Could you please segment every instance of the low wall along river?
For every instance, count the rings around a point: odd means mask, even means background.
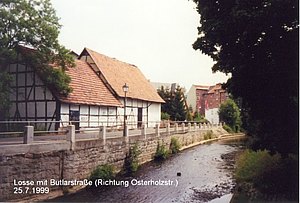
[[[124,164],[124,160],[128,152],[130,147],[137,143],[141,153],[139,156],[139,162],[144,163],[152,160],[156,150],[158,142],[162,143],[169,148],[171,137],[177,137],[183,148],[200,144],[204,139],[204,134],[208,131],[213,131],[215,139],[227,133],[219,126],[209,129],[196,129],[174,134],[169,132],[167,133],[155,134],[144,136],[132,136],[106,139],[105,142],[101,139],[94,139],[80,140],[73,143],[71,148],[65,147],[66,143],[62,142],[43,144],[35,144],[31,146],[25,145],[11,145],[9,150],[0,150],[0,201],[15,200],[28,200],[34,198],[35,200],[55,197],[80,189],[81,182],[88,178],[93,170],[99,165],[110,164],[116,167],[117,170],[121,170]],[[73,186],[64,186],[67,180],[69,185],[73,180]],[[86,181],[83,185],[89,184]],[[23,146],[27,146],[26,150]],[[74,181],[80,181],[75,183]]]

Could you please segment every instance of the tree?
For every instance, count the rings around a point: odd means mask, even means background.
[[[187,111],[184,102],[184,95],[182,90],[183,89],[178,86],[175,91],[176,92],[172,92],[168,89],[164,89],[162,86],[158,91],[158,93],[165,102],[166,103],[162,104],[162,108],[161,109],[162,113],[167,113],[170,117],[171,120],[176,121],[183,121],[186,119]]]
[[[203,115],[201,115],[197,110],[194,114],[193,119],[194,121],[203,123],[207,123],[210,122],[206,119],[205,118]]]
[[[298,38],[299,34],[298,19],[298,2],[295,0],[242,0],[238,1],[234,0],[193,0],[197,5],[197,10],[201,17],[199,30],[199,37],[193,45],[194,49],[198,49],[213,58],[216,63],[213,67],[213,71],[220,71],[227,74],[231,72],[231,77],[227,82],[226,87],[231,94],[236,98],[240,98],[242,102],[242,113],[247,115],[247,122],[246,130],[258,141],[252,146],[256,149],[261,148],[266,148],[272,151],[276,151],[286,154],[291,152],[298,153],[298,88],[299,76],[298,64],[299,58],[298,53],[299,45]]]
[[[9,98],[9,85],[10,78],[7,69],[10,64],[16,62],[21,59],[32,65],[52,90],[65,95],[71,92],[71,88],[68,86],[70,82],[70,78],[65,74],[64,70],[68,67],[72,67],[74,62],[67,49],[59,44],[58,39],[59,30],[61,26],[58,22],[58,18],[49,0],[2,0],[0,3],[0,64],[0,88],[1,92],[0,97],[0,115],[4,115],[9,106],[8,98]],[[57,68],[55,69],[49,65],[54,63]],[[27,47],[34,50],[28,51]],[[19,54],[23,53],[21,58]]]
[[[236,103],[231,99],[227,99],[226,101],[222,103],[220,107],[218,112],[219,114],[220,121],[224,122],[235,132],[239,132],[241,124],[240,110],[239,109]]]
[[[169,89],[165,89],[162,85],[160,90],[159,88],[157,91],[160,96],[165,102],[165,103],[161,105],[161,110],[163,114],[167,113],[170,119],[171,105],[172,95],[170,90]]]

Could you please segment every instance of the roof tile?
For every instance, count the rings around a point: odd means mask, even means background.
[[[73,90],[67,97],[59,96],[60,100],[67,103],[85,104],[92,105],[115,106],[123,106],[120,102],[108,89],[100,78],[96,74],[86,62],[78,60],[75,61],[76,66],[72,68],[68,68],[65,73],[71,77],[71,81],[70,86]]]
[[[129,86],[129,90],[126,97],[137,99],[162,103],[165,101],[159,96],[157,92],[147,79],[144,76],[140,70],[134,65],[119,61],[115,59],[98,53],[92,50],[85,48],[85,49],[91,57],[98,68],[114,91],[121,97],[125,96],[122,88],[125,83]]]

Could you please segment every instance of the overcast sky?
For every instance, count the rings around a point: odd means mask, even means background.
[[[175,82],[189,90],[192,84],[200,84],[209,85],[226,81],[228,77],[221,73],[212,73],[211,69],[213,62],[209,57],[204,55],[200,51],[196,51],[191,47],[197,36],[197,29],[200,17],[195,8],[195,4],[192,1],[184,0],[77,0],[51,0],[63,27],[62,27],[59,39],[63,45],[79,54],[85,46],[100,53],[137,66],[144,73],[145,77],[151,81],[158,82]]]

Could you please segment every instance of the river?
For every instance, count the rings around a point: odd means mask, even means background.
[[[234,182],[232,178],[233,158],[235,153],[241,150],[241,142],[232,141],[219,141],[209,144],[201,145],[185,150],[161,163],[152,162],[142,165],[134,177],[127,178],[123,178],[123,182],[128,181],[129,187],[121,186],[107,187],[103,190],[96,190],[84,189],[74,194],[68,195],[51,200],[49,201],[70,202],[119,202],[123,201],[128,202],[207,202],[215,203],[220,202],[229,202],[232,196],[231,192],[234,186]],[[145,185],[141,186],[135,185],[136,180],[144,181],[149,184],[154,183],[153,181],[168,181],[174,183],[167,185]]]

